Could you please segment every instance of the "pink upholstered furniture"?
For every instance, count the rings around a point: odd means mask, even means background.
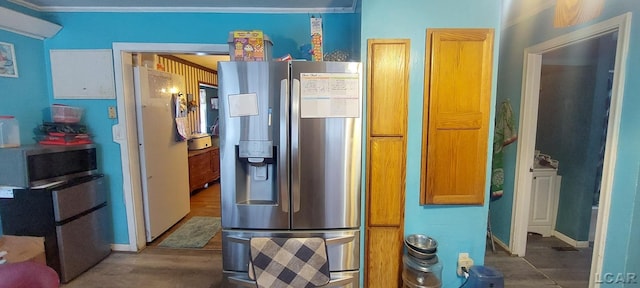
[[[59,278],[55,270],[43,264],[31,261],[25,261],[27,262],[9,263],[0,265],[0,288],[58,288],[60,284]]]

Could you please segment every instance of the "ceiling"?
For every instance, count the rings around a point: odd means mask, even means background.
[[[9,0],[9,1],[38,11],[65,12],[73,11],[78,12],[158,12],[162,11],[181,12],[244,12],[279,13],[346,12],[354,12],[358,0]]]

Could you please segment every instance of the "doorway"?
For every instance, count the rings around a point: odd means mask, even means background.
[[[617,142],[619,131],[620,116],[625,74],[625,65],[628,46],[630,19],[630,14],[625,14],[570,33],[525,49],[525,58],[523,89],[523,96],[520,109],[521,113],[520,118],[519,144],[517,154],[516,167],[515,194],[513,208],[510,248],[513,254],[523,257],[526,252],[528,220],[529,220],[532,179],[530,170],[533,166],[538,121],[541,75],[544,54],[579,42],[599,37],[607,34],[618,33],[618,39],[615,50],[615,56],[611,94],[611,103],[607,125],[607,131],[602,170],[602,180],[599,186],[599,206],[591,265],[590,287],[594,286],[595,276],[601,273],[609,213],[610,201],[615,163]]]
[[[120,144],[123,176],[123,187],[129,239],[128,251],[139,251],[147,246],[145,234],[141,178],[140,172],[141,165],[138,151],[135,98],[133,94],[133,53],[181,54],[179,53],[228,54],[228,44],[180,44],[168,43],[164,44],[154,43],[113,43],[114,68],[116,81],[116,97],[119,114],[119,123],[113,126],[114,141]]]
[[[215,140],[219,136],[218,129],[218,87],[219,86],[203,82],[199,83],[200,115],[199,125],[201,126],[200,131],[213,135]]]

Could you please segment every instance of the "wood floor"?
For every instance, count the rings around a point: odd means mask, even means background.
[[[190,213],[179,222],[151,243],[146,243],[150,247],[156,247],[167,237],[174,231],[191,218],[195,216],[204,216],[221,217],[220,192],[220,185],[219,180],[210,184],[208,188],[200,189],[193,192],[191,196]],[[206,250],[222,251],[222,246],[221,242],[222,236],[221,230],[201,249]]]
[[[222,259],[221,252],[198,249],[175,249],[156,247],[148,247],[139,253],[125,252],[113,252],[105,259],[70,282],[59,286],[63,288],[144,288],[148,287],[157,288],[218,288],[222,286]],[[0,287],[4,287],[1,282]]]
[[[61,285],[62,288],[118,288],[141,287],[168,288],[216,288],[221,287],[222,277],[221,236],[221,230],[202,249],[174,249],[157,246],[169,235],[193,216],[206,216],[221,217],[220,196],[220,182],[214,182],[207,188],[194,191],[191,196],[191,211],[187,216],[151,243],[147,243],[147,247],[138,253],[126,252],[113,252],[105,259],[75,279],[68,283]]]

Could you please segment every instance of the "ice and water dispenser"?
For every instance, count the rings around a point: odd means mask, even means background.
[[[277,175],[276,148],[271,140],[241,140],[236,148],[237,155],[236,160],[236,202],[247,204],[275,204],[277,197],[277,186],[275,180]]]
[[[236,204],[273,204],[277,203],[278,181],[278,166],[277,155],[278,151],[277,138],[279,128],[275,124],[278,117],[274,115],[270,97],[259,97],[255,94],[249,97],[249,102],[256,101],[256,112],[251,115],[243,116],[236,120],[239,127],[237,143],[233,143],[235,147]],[[260,112],[257,107],[262,108]]]

